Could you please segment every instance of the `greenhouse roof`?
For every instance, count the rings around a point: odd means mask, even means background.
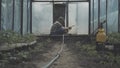
[[[35,1],[84,1],[85,2],[90,0],[32,0]]]

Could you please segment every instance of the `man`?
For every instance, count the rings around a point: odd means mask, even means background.
[[[65,23],[63,17],[59,17],[57,21],[55,21],[55,22],[52,26],[50,33],[51,37],[52,35],[54,39],[55,37],[56,36],[60,36],[64,34],[68,33],[68,31],[73,27],[64,27],[63,24]]]
[[[71,27],[65,27],[63,26],[64,22],[64,21],[63,17],[59,17],[57,21],[53,24],[50,32],[50,35],[62,35],[68,32],[69,29],[70,31]]]

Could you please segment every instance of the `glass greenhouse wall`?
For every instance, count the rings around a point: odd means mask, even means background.
[[[103,25],[105,30],[107,33],[118,32],[118,25],[119,27],[118,22],[119,24],[118,19],[118,0],[91,0],[91,33],[93,33],[98,27],[99,19],[101,23],[102,21],[106,20],[106,23]]]
[[[108,20],[107,18],[108,24],[108,32],[111,32],[109,33],[114,32],[118,32],[118,0],[109,0],[108,3]]]
[[[33,21],[32,19],[33,24],[32,25],[33,29],[32,30],[35,35],[39,35],[50,34],[50,29],[53,23],[53,7],[52,3],[46,2],[42,3],[44,2],[40,3],[34,2],[36,3],[32,3],[33,7],[32,5],[33,10],[32,8],[32,14],[33,18],[32,16]]]
[[[12,30],[19,33],[23,34],[30,33],[30,4],[31,0],[1,0],[1,30]]]
[[[88,36],[88,28],[89,24],[88,26],[89,20],[89,3],[87,2],[70,2],[72,3],[68,3],[68,11],[67,10],[66,6],[67,7],[66,5],[65,8],[65,23],[67,27],[67,25],[68,24],[69,27],[70,26],[74,25],[74,26],[70,32],[68,33],[71,34],[76,34],[78,35],[83,34],[87,34]],[[54,17],[52,16],[54,16],[53,13],[55,10],[53,8],[53,3],[47,2],[33,2],[32,5],[32,9],[33,7],[32,12],[32,19],[33,25],[32,23],[33,30],[32,28],[33,33],[37,35],[41,35],[50,34],[50,30],[53,23],[54,23],[53,20]],[[68,14],[68,18],[69,19],[67,19],[67,16],[67,12]],[[67,21],[68,20],[68,22],[69,23],[67,23]],[[61,2],[60,4],[62,5]],[[58,2],[57,4],[59,4]]]
[[[35,1],[89,1],[87,0],[32,0]]]
[[[0,30],[12,30],[21,34],[34,33],[32,34],[38,35],[42,35],[47,34],[47,36],[50,32],[50,29],[53,23],[55,17],[54,16],[54,5],[57,4],[65,4],[65,16],[64,14],[65,22],[65,26],[70,26],[75,25],[71,31],[68,33],[71,34],[80,35],[87,34],[88,36],[89,32],[94,35],[96,32],[97,27],[98,29],[98,24],[103,21],[106,20],[106,23],[104,24],[104,28],[106,32],[107,33],[118,32],[120,31],[119,27],[120,28],[119,18],[120,14],[118,13],[120,13],[118,9],[119,9],[119,0],[0,0]]]
[[[77,3],[69,3],[69,13],[68,11],[69,15],[69,26],[75,25],[69,33],[72,34],[88,34],[89,18],[89,6],[88,2],[79,2]]]

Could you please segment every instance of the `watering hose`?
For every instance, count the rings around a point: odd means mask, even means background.
[[[44,68],[48,68],[61,56],[59,54],[55,56],[48,64],[43,67]]]
[[[63,51],[64,43],[64,34],[62,37],[62,45],[60,51],[57,52],[57,54],[48,64],[41,68],[48,68],[59,58],[62,51]]]

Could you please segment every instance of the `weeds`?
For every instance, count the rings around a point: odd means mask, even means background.
[[[34,53],[41,52],[42,49],[46,47],[46,45],[48,45],[50,41],[45,42],[47,41],[39,43],[38,42],[35,46],[34,44],[34,47],[27,47],[20,49],[22,50],[16,50],[18,49],[14,50],[13,50],[9,52],[0,52],[0,60],[5,60],[9,62],[10,63],[15,63],[13,64],[18,63],[19,63],[23,62],[28,61],[32,58],[33,54]],[[3,61],[3,63],[4,63],[4,62]]]
[[[78,42],[75,44],[75,48],[79,49],[80,52],[87,56],[92,57],[93,57],[95,61],[97,61],[98,64],[108,64],[113,65],[118,64],[119,66],[120,62],[120,55],[115,56],[112,52],[103,51],[100,53],[96,51],[96,47],[95,44],[88,44],[80,45],[80,42]]]
[[[36,38],[34,35],[30,34],[23,35],[23,36],[18,33],[11,31],[1,31],[0,34],[0,44],[5,43],[18,43],[31,42],[37,39]]]

